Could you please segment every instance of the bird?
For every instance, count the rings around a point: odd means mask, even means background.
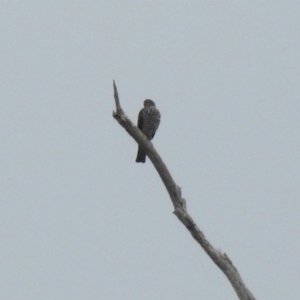
[[[143,133],[147,138],[149,141],[153,139],[156,132],[159,126],[160,122],[161,115],[159,111],[156,107],[154,101],[149,99],[145,99],[147,100],[144,100],[144,108],[141,109],[138,116],[138,127]],[[145,163],[146,159],[146,153],[143,148],[139,145],[136,160],[137,163]]]

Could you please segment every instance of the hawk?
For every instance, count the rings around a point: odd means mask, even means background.
[[[161,116],[159,111],[156,107],[154,101],[150,100],[151,99],[146,99],[144,102],[144,108],[141,109],[138,116],[138,127],[144,134],[149,140],[152,140],[158,127],[160,123],[160,118]],[[137,155],[136,160],[137,163],[142,162],[140,163],[145,163],[146,159],[146,152],[139,146]]]

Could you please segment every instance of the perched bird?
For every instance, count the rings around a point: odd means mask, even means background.
[[[161,116],[159,111],[155,106],[155,102],[149,99],[144,100],[144,108],[140,110],[138,117],[138,127],[144,134],[149,140],[152,140],[158,127],[160,123],[160,118]],[[146,159],[146,153],[139,145],[136,161],[137,162],[145,163]]]

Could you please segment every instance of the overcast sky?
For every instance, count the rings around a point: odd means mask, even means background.
[[[116,80],[122,105],[127,115],[135,122],[144,98],[154,99],[162,115],[161,124],[153,142],[186,198],[189,212],[211,243],[230,257],[247,285],[257,299],[300,300],[300,200],[300,98],[300,1],[17,1],[1,0],[0,5],[0,249],[0,299],[7,300],[108,300],[198,299],[229,300],[237,298],[229,282],[172,213],[173,207],[164,186],[149,160],[144,164],[135,164],[137,144],[111,116],[114,109],[112,79]]]

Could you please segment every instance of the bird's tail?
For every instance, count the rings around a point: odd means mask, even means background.
[[[145,163],[146,159],[146,154],[139,146],[137,155],[136,160],[137,163],[142,162],[140,163]]]

